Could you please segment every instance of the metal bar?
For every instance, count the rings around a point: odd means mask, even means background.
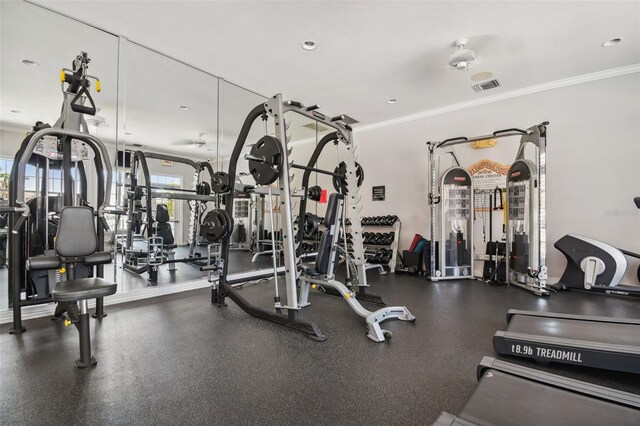
[[[154,159],[170,161],[189,165],[193,167],[194,169],[198,170],[199,168],[198,163],[192,160],[184,158],[171,155],[152,152],[145,152],[145,157]]]
[[[289,105],[283,104],[283,113],[289,112],[289,111],[297,113],[313,120],[317,122],[321,122],[325,125],[334,129],[338,132],[351,144],[351,132],[346,129],[343,125],[336,122],[332,122],[330,118],[328,118],[322,114],[315,111],[305,111],[304,106],[300,107],[302,108]]]
[[[174,199],[195,201],[210,202],[216,201],[217,195],[205,195],[197,194],[190,192],[174,192],[166,190],[152,190],[150,199],[157,198],[161,198]]]
[[[267,102],[269,112],[272,116],[274,121],[276,137],[282,146],[282,165],[278,182],[281,194],[279,201],[282,228],[284,261],[286,274],[286,289],[287,299],[285,308],[289,309],[290,318],[294,318],[297,313],[293,312],[299,309],[297,293],[297,279],[298,275],[295,252],[290,184],[288,149],[286,142],[286,129],[284,120],[285,106],[281,94],[278,94]]]
[[[329,143],[338,139],[338,132],[332,132],[321,139],[316,146],[307,164],[310,168],[317,163],[319,157],[323,150]],[[300,202],[298,214],[298,218],[304,218],[306,213],[307,197],[303,197]],[[302,183],[302,188],[309,188],[309,182],[311,171],[306,169],[303,174]],[[298,236],[298,241],[302,241],[304,234],[304,227],[299,225]],[[297,254],[299,257],[302,253],[302,244],[299,245]]]
[[[72,139],[78,139],[87,143],[97,152],[99,151],[105,159],[109,158],[107,149],[99,139],[89,134],[66,129],[54,128],[47,128],[39,131],[32,135],[22,155],[18,164],[17,179],[17,189],[16,194],[17,200],[20,204],[24,202],[24,195],[25,173],[27,163],[34,150],[37,143],[43,137],[47,135],[62,136],[68,136],[69,144]],[[105,193],[110,194],[111,189],[112,171],[112,167],[109,161],[104,162],[107,174]],[[101,210],[104,206],[100,206]]]
[[[475,142],[488,139],[492,139],[503,138],[513,136],[522,136],[528,134],[529,130],[526,131],[522,130],[510,130],[508,131],[504,131],[504,133],[499,133],[499,131],[495,134],[480,136],[470,137],[472,138],[461,137],[453,138],[438,142],[438,141],[430,142],[428,143],[434,144],[436,148],[440,148],[448,146]]]
[[[344,178],[344,175],[312,167],[301,165],[295,164],[291,164],[291,167],[294,168],[301,169],[307,171],[315,172],[328,175],[333,176],[340,178]]]

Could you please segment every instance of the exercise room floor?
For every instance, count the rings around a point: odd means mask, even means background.
[[[9,324],[0,326],[1,365],[0,370],[0,424],[131,424],[142,425],[169,424],[363,424],[430,424],[445,410],[457,414],[476,387],[476,366],[484,355],[496,356],[492,347],[492,333],[506,326],[505,313],[510,308],[640,318],[638,299],[575,292],[555,294],[545,300],[518,288],[492,287],[473,281],[433,283],[417,277],[370,274],[372,292],[383,295],[388,304],[405,304],[417,318],[415,324],[391,320],[383,325],[394,333],[390,342],[376,343],[366,337],[364,320],[356,315],[341,298],[312,292],[310,299],[312,306],[303,310],[303,318],[317,322],[328,339],[323,344],[311,340],[303,334],[247,315],[230,300],[226,308],[212,307],[208,289],[107,307],[108,316],[101,321],[91,320],[93,352],[99,362],[93,370],[78,370],[72,366],[79,353],[77,331],[44,318],[26,321],[27,332],[19,336],[8,335]],[[640,394],[640,381],[633,375],[551,364],[547,371]],[[267,282],[242,289],[244,297],[265,307],[272,306],[273,284]],[[542,368],[527,360],[509,359],[536,368]]]

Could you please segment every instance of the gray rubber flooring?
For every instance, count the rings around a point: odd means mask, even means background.
[[[391,320],[383,325],[394,333],[389,343],[375,343],[366,337],[364,320],[356,315],[340,298],[313,292],[310,297],[312,306],[304,310],[302,318],[317,322],[328,339],[322,343],[314,342],[301,333],[248,316],[229,300],[226,309],[211,306],[209,289],[107,307],[108,317],[92,321],[93,352],[99,363],[92,370],[76,370],[72,363],[78,356],[77,331],[44,318],[25,322],[28,331],[19,336],[8,335],[9,324],[0,326],[0,425],[103,424],[114,425],[201,424],[427,425],[436,419],[443,410],[457,414],[476,387],[476,365],[484,355],[496,356],[492,348],[492,333],[507,326],[505,315],[508,308],[640,318],[640,300],[575,292],[558,294],[543,300],[519,288],[493,287],[474,281],[431,283],[419,277],[386,275],[382,277],[371,271],[372,292],[382,295],[389,304],[405,304],[417,318],[415,324]],[[640,380],[632,375],[553,364],[544,370],[640,394]],[[241,289],[244,297],[266,308],[272,304],[273,284],[266,282]],[[509,360],[536,368],[543,368],[526,360],[513,358]],[[512,398],[528,398],[517,394]]]

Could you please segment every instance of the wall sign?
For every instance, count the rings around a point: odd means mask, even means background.
[[[372,201],[384,201],[385,199],[385,187],[384,185],[382,186],[373,186],[372,189]]]
[[[506,178],[510,165],[504,165],[491,160],[484,159],[477,162],[470,166],[468,170],[472,177],[474,189],[474,210],[480,211],[489,209],[489,194],[493,194],[493,192],[496,187],[500,188],[504,191],[506,188]]]

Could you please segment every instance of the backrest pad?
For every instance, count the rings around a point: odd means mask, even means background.
[[[55,240],[55,250],[57,254],[63,257],[86,257],[96,252],[98,246],[98,242],[95,225],[93,210],[88,207],[68,206],[61,209],[58,228]]]
[[[325,224],[328,228],[326,232],[323,232],[318,249],[318,253],[316,257],[315,267],[316,271],[322,274],[329,274],[334,272],[328,270],[331,257],[333,239],[333,235],[331,232],[331,228],[335,223],[341,212],[339,212],[340,205],[339,201],[345,197],[342,194],[334,193],[330,195],[325,215]],[[335,231],[339,233],[339,228]]]

